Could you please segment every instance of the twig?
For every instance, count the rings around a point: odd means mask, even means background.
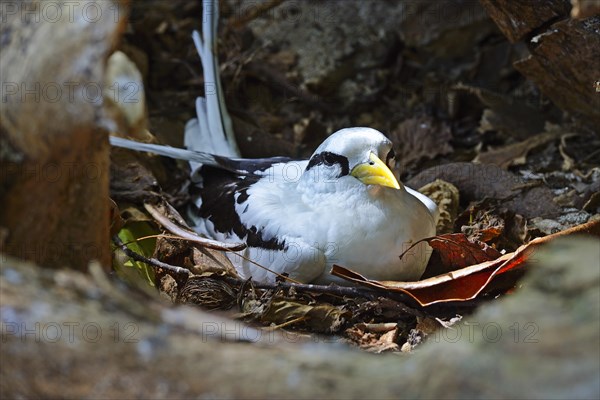
[[[246,245],[243,243],[226,243],[202,237],[194,232],[187,231],[171,221],[168,217],[164,215],[154,206],[148,203],[144,203],[145,208],[157,222],[158,222],[166,229],[172,233],[179,236],[184,239],[200,244],[205,247],[217,250],[228,251],[237,251],[245,249]]]
[[[322,285],[295,283],[288,282],[266,283],[260,283],[251,281],[253,288],[272,290],[281,289],[294,289],[298,291],[333,295],[343,297],[348,297],[355,298],[360,297],[375,301],[382,297],[389,299],[397,303],[402,312],[416,316],[423,316],[423,312],[410,307],[403,303],[404,299],[398,299],[405,296],[404,294],[382,290],[381,291],[375,288],[339,286],[335,285]],[[242,282],[235,278],[223,277],[224,280],[231,284],[243,284],[248,281]]]
[[[252,283],[254,288],[271,290],[278,289],[290,289],[292,288],[299,291],[328,294],[341,296],[356,297],[364,297],[372,300],[377,298],[376,290],[369,288],[352,287],[332,285],[319,285],[288,282],[266,283],[253,282]],[[231,284],[242,284],[243,282],[236,278],[224,277],[227,282]]]
[[[514,191],[526,189],[529,189],[543,185],[543,182],[539,180],[535,180],[537,181],[524,182],[526,183],[519,184],[511,187],[510,190]]]
[[[286,327],[305,320],[308,318],[304,315],[278,325],[266,327],[267,328],[263,328],[263,330],[268,331],[273,331],[285,328]]]
[[[183,275],[190,276],[190,271],[184,268],[176,266],[171,265],[160,261],[154,258],[148,258],[137,253],[127,247],[116,234],[113,238],[113,242],[129,257],[136,261],[141,262],[156,268],[161,268],[172,272],[178,275]]]

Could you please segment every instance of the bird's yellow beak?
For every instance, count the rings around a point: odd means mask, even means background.
[[[400,185],[393,173],[385,163],[373,153],[370,153],[369,162],[358,165],[352,169],[351,174],[353,176],[365,184],[374,185],[379,185],[393,188],[400,189]]]

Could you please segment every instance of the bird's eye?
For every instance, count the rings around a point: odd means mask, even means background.
[[[393,149],[391,149],[388,153],[386,159],[386,165],[391,168],[395,167],[395,153]]]
[[[325,165],[330,166],[335,165],[337,161],[335,155],[331,153],[324,153],[324,154],[323,158]]]

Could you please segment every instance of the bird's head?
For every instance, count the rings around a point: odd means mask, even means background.
[[[395,162],[395,157],[391,141],[380,132],[372,128],[360,127],[340,129],[328,137],[313,153],[306,168],[306,174],[318,170],[319,177],[331,180],[347,176],[352,176],[367,185],[377,185],[400,189],[401,185],[396,178],[391,170]]]

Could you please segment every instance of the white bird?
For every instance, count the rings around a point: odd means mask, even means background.
[[[245,242],[248,247],[241,252],[229,254],[229,258],[243,277],[265,282],[276,278],[272,271],[302,282],[341,282],[328,273],[333,263],[345,266],[371,279],[384,280],[416,280],[421,276],[429,258],[430,248],[422,242],[401,259],[400,255],[417,241],[435,234],[437,207],[429,198],[400,184],[390,169],[395,161],[391,141],[375,129],[358,127],[339,130],[326,139],[315,151],[309,160],[297,161],[281,158],[253,160],[218,158],[220,165],[203,165],[195,174],[195,205],[189,215],[199,233],[224,242]]]

